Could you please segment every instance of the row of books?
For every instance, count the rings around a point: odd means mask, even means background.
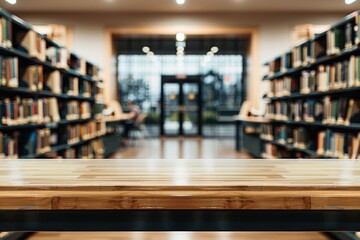
[[[88,102],[80,102],[75,100],[66,102],[59,108],[58,100],[55,98],[41,98],[37,99],[16,97],[15,99],[7,98],[0,100],[0,124],[10,126],[14,125],[35,124],[40,124],[52,122],[57,122],[63,119],[69,120],[88,119],[92,117],[92,105]]]
[[[276,126],[266,125],[262,129],[261,136],[265,140],[275,141],[280,144],[287,145],[291,145],[297,148],[304,149],[314,149],[317,143],[311,138],[313,134],[317,134],[306,129],[307,128],[301,127],[291,128],[285,125]],[[271,139],[268,138],[271,136]]]
[[[18,49],[27,53],[31,58],[35,58],[43,62],[47,61],[46,60],[46,42],[44,38],[34,31],[32,30],[28,30],[30,31],[18,31],[16,34],[16,38],[15,43],[13,42],[14,47]]]
[[[86,61],[83,59],[77,57],[73,55],[70,55],[70,57],[68,61],[68,64],[71,69],[75,70],[78,74],[82,75],[86,75],[87,74],[86,70]]]
[[[350,22],[346,24],[346,25],[332,29],[327,32],[327,55],[335,55],[340,53],[344,50],[347,49],[351,49],[355,46],[357,41],[359,41],[355,39],[358,38],[357,32],[358,24],[355,24],[355,22]]]
[[[356,159],[360,157],[359,147],[360,141],[360,134],[354,133],[355,132],[349,133],[337,132],[330,130],[314,131],[303,127],[295,128],[291,128],[285,125],[275,126],[265,125],[262,127],[261,138],[270,141],[274,141],[285,146],[287,145],[306,150],[310,150],[321,156],[344,159]]]
[[[61,156],[61,158],[70,159],[85,159],[102,158],[105,151],[103,141],[100,139],[98,139],[93,141],[89,144],[86,144],[76,148],[72,148],[65,150]]]
[[[0,17],[0,45],[4,47],[8,48],[12,47],[12,26],[11,22],[6,19],[2,17]]]
[[[12,21],[4,17],[0,17],[0,45],[6,48],[11,48],[13,47],[26,53],[32,58],[35,58],[43,62],[50,62],[53,66],[67,70],[70,68],[82,75],[86,75],[90,76],[95,80],[99,80],[99,69],[95,65],[88,63],[83,59],[71,53],[65,48],[46,42],[45,37],[31,29],[29,29],[14,27]],[[15,28],[17,32],[13,32]]]
[[[105,122],[101,121],[93,121],[80,125],[80,135],[82,135],[77,137],[79,137],[83,140],[87,140],[92,139],[96,137],[105,135],[106,133],[106,127]]]
[[[66,102],[67,106],[66,120],[76,120],[81,118],[82,119],[87,119],[91,118],[92,109],[91,104],[92,103],[86,102],[81,102],[74,100]]]
[[[273,144],[269,143],[264,143],[262,147],[262,158],[269,159],[289,158],[295,157],[291,155],[290,151],[288,151],[284,149],[282,149]]]
[[[270,89],[268,97],[278,97],[289,96],[294,93],[306,94],[317,91],[322,92],[337,89],[356,87],[360,86],[360,57],[354,55],[349,58],[342,61],[326,65],[320,65],[316,70],[302,71],[301,76],[289,76],[273,80],[270,84]]]
[[[317,154],[321,155],[325,155],[331,157],[343,159],[359,159],[360,157],[359,147],[360,141],[360,134],[348,133],[344,133],[334,132],[330,130],[325,130],[327,131],[322,131],[318,133],[318,137]]]
[[[51,133],[50,129],[46,128],[42,129],[38,129],[33,131],[27,132],[22,132],[19,136],[19,146],[21,147],[19,150],[21,156],[23,156],[33,154],[43,154],[47,152],[51,151]]]
[[[300,122],[298,121],[313,122],[321,122],[325,124],[329,124],[350,125],[350,123],[358,123],[359,119],[354,117],[355,116],[360,113],[360,103],[358,99],[348,98],[331,98],[329,95],[321,99],[311,99],[292,101],[277,101],[267,105],[266,113],[266,117],[273,120],[291,121]]]
[[[289,71],[288,70],[306,66],[313,63],[318,59],[325,56],[337,55],[346,50],[350,50],[356,47],[359,42],[360,32],[358,26],[359,26],[358,17],[359,19],[358,13],[354,13],[352,17],[347,20],[347,23],[330,29],[316,38],[296,46],[289,51],[269,63],[269,76],[272,76],[276,73]]]
[[[62,78],[60,72],[58,71],[54,71],[47,75],[46,76],[46,80],[45,80],[47,88],[54,93],[59,94],[66,94],[70,96],[81,96],[89,98],[92,96],[92,88],[93,90],[92,84],[88,81],[79,81],[79,79],[80,78],[71,76],[65,77]]]
[[[360,70],[360,56],[351,56],[350,58],[345,60],[341,62],[334,63],[329,65],[320,65],[317,70],[308,71],[304,71],[302,74],[300,84],[300,93],[305,94],[316,91],[322,92],[331,90],[336,89],[341,89],[355,87],[360,86],[360,78],[359,74]]]
[[[18,97],[14,99],[7,98],[3,100],[0,100],[0,121],[2,125],[20,125],[33,123],[36,124],[60,121],[60,117],[58,105],[56,98],[43,98],[39,99],[25,98],[20,98]]]
[[[67,49],[65,48],[50,47],[46,50],[46,54],[47,60],[48,61],[54,66],[61,69],[69,69],[68,62],[69,57],[69,53]]]
[[[285,77],[283,78],[277,79],[270,82],[270,88],[268,93],[267,96],[271,98],[274,97],[280,97],[289,96],[294,93],[298,93],[300,89],[300,85],[299,80],[294,77]]]
[[[6,57],[0,56],[0,78],[1,80],[0,85],[3,86],[11,87],[15,88],[19,86],[19,83],[18,58],[14,57]]]
[[[28,66],[21,70],[21,74],[19,75],[19,61],[17,57],[4,57],[0,56],[0,76],[1,80],[0,85],[3,86],[15,88],[20,87],[26,88],[34,92],[38,91],[42,91],[44,88],[44,81],[47,89],[56,94],[60,94],[64,93],[73,96],[77,96],[81,95],[84,97],[91,97],[92,93],[92,86],[90,82],[86,81],[82,81],[79,86],[79,79],[76,77],[69,77],[62,81],[60,71],[54,71],[50,73],[45,74],[42,66],[36,65],[32,65]]]
[[[51,153],[50,143],[51,133],[49,129],[39,129],[37,130],[23,133],[19,134],[18,132],[10,134],[0,133],[0,159],[16,159],[20,156],[24,156],[39,155],[45,154],[44,157],[51,156],[51,158],[55,158],[59,154]],[[87,144],[74,148],[67,149],[61,154],[60,152],[60,157],[65,158],[77,158],[90,159],[95,157],[98,158],[102,158],[104,153],[104,147],[102,139],[96,139]]]
[[[65,132],[60,132],[61,136],[57,136],[62,140],[56,142],[56,144],[73,144],[77,143],[81,141],[86,141],[106,134],[106,129],[105,122],[101,121],[91,121],[87,123],[71,125],[66,126],[66,128]]]
[[[7,134],[0,132],[0,159],[8,159],[6,158],[13,159],[17,159],[19,155],[18,150],[18,139],[16,134]]]

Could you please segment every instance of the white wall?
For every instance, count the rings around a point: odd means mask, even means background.
[[[245,13],[207,14],[203,13],[199,14],[180,14],[176,13],[172,14],[133,14],[119,13],[120,14],[93,13],[16,13],[23,19],[33,24],[62,24],[72,26],[74,35],[73,44],[73,51],[97,64],[103,68],[105,56],[105,29],[109,27],[150,27],[154,26],[167,27],[175,32],[180,31],[186,32],[187,28],[200,29],[210,27],[257,27],[259,30],[259,42],[257,47],[260,49],[260,64],[285,51],[290,48],[292,28],[296,25],[309,23],[314,24],[325,25],[330,24],[345,16],[348,13]],[[261,95],[257,93],[259,84],[254,84],[248,91],[254,91],[252,101],[256,106]]]

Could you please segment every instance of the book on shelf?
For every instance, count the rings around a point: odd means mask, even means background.
[[[267,105],[265,117],[274,120],[291,121],[298,122],[302,121],[307,122],[317,122],[325,124],[342,125],[346,126],[352,123],[360,123],[358,118],[354,118],[360,113],[360,103],[358,99],[339,97],[333,98],[329,96],[321,98],[308,99],[293,101],[295,102],[283,101],[278,101],[270,103]]]
[[[50,129],[45,128],[43,129],[38,129],[33,131],[27,132],[22,132],[20,136],[19,137],[19,145],[22,146],[20,152],[21,156],[23,156],[35,154],[43,154],[47,152],[51,151],[50,139],[51,133]]]
[[[342,31],[342,28],[336,28],[328,31],[327,32],[327,55],[335,55],[340,53],[345,47],[345,32]]]
[[[83,59],[77,57],[73,55],[71,55],[69,61],[69,67],[73,70],[77,72],[78,74],[82,75],[86,75],[86,61]]]
[[[86,75],[91,77],[93,80],[98,81],[99,79],[99,71],[98,67],[95,66],[91,64],[87,63],[86,66]]]
[[[97,136],[96,127],[96,122],[94,121],[90,121],[90,122],[83,124],[82,124],[80,129],[81,137],[82,140],[87,140],[95,138]]]
[[[6,48],[11,48],[12,46],[12,22],[7,19],[3,17],[0,17],[0,45]]]
[[[102,136],[106,134],[106,122],[101,120],[97,120],[96,123],[96,135],[98,136]]]
[[[19,87],[19,70],[18,66],[19,66],[17,57],[8,57],[0,56],[0,68],[1,86],[12,87],[10,88],[15,88]]]
[[[60,120],[59,110],[56,98],[42,98],[38,99],[24,98],[16,97],[15,99],[5,98],[4,100],[0,100],[0,120],[2,125],[7,125],[11,126],[16,125],[30,124],[31,123],[36,124],[47,123],[53,121],[55,122]]]
[[[104,144],[102,140],[103,139],[98,139],[91,142],[91,143],[93,151],[97,159],[98,158],[102,158],[105,153],[105,149]]]
[[[66,69],[66,71],[69,67],[68,65],[69,57],[69,53],[67,49],[66,48],[49,47],[46,51],[46,56],[48,60],[52,65],[58,67],[56,68]]]
[[[329,130],[319,131],[318,135],[317,154],[335,158],[344,159],[358,159],[359,155],[359,150],[360,134],[349,133],[335,132]]]
[[[91,103],[89,102],[81,102],[80,107],[80,115],[82,119],[87,119],[91,118]]]
[[[68,87],[66,93],[69,95],[74,96],[78,96],[79,94],[79,81],[78,77],[69,77],[68,82]]]
[[[80,119],[80,105],[79,101],[72,100],[67,102],[66,120],[75,120]]]
[[[64,151],[62,156],[64,157],[62,158],[69,159],[73,159],[77,158],[76,151],[76,149],[74,148],[71,148],[67,149]]]
[[[39,59],[41,61],[45,62],[46,60],[46,43],[45,41],[39,34],[32,30],[28,31],[21,31],[17,32],[16,36],[16,40],[18,44],[17,47],[21,50],[27,52],[30,57]]]
[[[319,37],[319,38],[311,42],[312,48],[312,52],[311,56],[314,61],[317,59],[318,59],[327,55],[327,51],[326,44],[327,44],[326,40],[326,36],[322,36],[324,37]]]
[[[22,75],[20,86],[22,87],[29,88],[31,92],[32,91],[36,92],[37,91],[42,91],[43,89],[44,79],[43,72],[43,68],[42,66],[34,65],[35,66],[30,66],[26,67],[24,72]]]
[[[350,22],[346,24],[345,29],[345,38],[344,42],[345,46],[345,49],[351,49],[356,45],[355,42],[356,34],[357,30],[357,26],[355,26],[355,22]]]
[[[270,143],[264,143],[262,149],[262,158],[269,159],[289,158],[293,157],[289,151],[288,150],[284,148],[282,149],[275,145]]]
[[[302,71],[300,81],[300,93],[303,94],[307,94],[316,90],[317,83],[316,78],[316,71],[314,70],[310,71]]]
[[[18,150],[19,145],[18,144],[18,133],[14,133],[8,134],[0,132],[0,159],[17,159],[19,155]]]
[[[79,148],[79,152],[78,157],[81,159],[92,159],[94,158],[93,149],[91,144],[87,145],[83,145]]]
[[[58,70],[54,71],[53,71],[47,75],[46,76],[46,87],[53,93],[58,94],[62,94],[61,83],[61,76],[60,71],[56,71]]]
[[[85,97],[90,98],[92,95],[92,87],[91,83],[87,81],[83,81],[81,85],[80,83],[80,89],[79,89],[82,96]]]
[[[67,143],[70,144],[74,144],[79,142],[81,137],[80,134],[80,125],[78,124],[76,125],[71,125],[67,127]]]

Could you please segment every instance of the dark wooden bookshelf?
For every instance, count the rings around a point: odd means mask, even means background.
[[[35,99],[46,98],[56,98],[58,103],[66,104],[66,102],[75,100],[79,102],[89,102],[90,106],[90,111],[91,117],[85,119],[67,120],[63,119],[58,122],[41,123],[37,124],[36,123],[16,125],[0,125],[0,132],[9,133],[21,131],[32,131],[38,129],[47,128],[55,131],[68,125],[79,124],[84,124],[91,121],[98,121],[99,119],[95,118],[94,107],[97,102],[95,98],[97,83],[103,82],[94,77],[98,72],[98,68],[95,65],[76,54],[66,50],[70,55],[70,57],[75,57],[80,61],[85,63],[85,72],[81,70],[81,74],[72,68],[68,58],[68,68],[55,66],[47,59],[43,61],[35,57],[31,57],[29,53],[22,49],[17,47],[15,36],[19,33],[15,32],[20,30],[20,34],[34,31],[36,35],[41,41],[45,41],[46,49],[53,46],[57,49],[67,49],[60,44],[36,32],[32,26],[23,20],[5,10],[0,8],[0,17],[5,18],[12,27],[12,47],[0,45],[0,56],[9,57],[16,57],[19,61],[19,72],[18,81],[21,82],[23,80],[20,74],[20,69],[29,66],[42,66],[44,77],[44,90],[38,91],[32,91],[28,88],[22,87],[21,86],[14,88],[6,86],[0,85],[0,94],[3,93],[3,98],[16,98],[14,97]],[[54,71],[58,71],[62,80],[60,84],[63,84],[64,79],[70,77],[77,77],[79,80],[79,95],[71,95],[64,93],[56,94],[48,90],[50,88],[45,88],[45,73],[49,73]],[[94,140],[102,138],[100,136],[95,138],[83,141],[73,144],[67,144],[51,147],[51,152],[56,152],[63,151],[70,148],[75,148],[89,143]],[[82,96],[80,88],[84,81],[90,83],[90,97]],[[32,154],[24,156],[19,156],[19,158],[35,158],[42,157],[46,154]],[[61,85],[62,92],[65,91]],[[65,113],[58,112],[62,115]]]
[[[70,148],[75,148],[89,143],[92,141],[102,138],[104,136],[98,136],[93,138],[85,140],[80,140],[79,142],[71,144],[64,144],[56,146],[52,146],[50,151],[45,153],[37,154],[31,154],[27,155],[19,156],[20,159],[29,159],[40,158],[46,156],[46,154],[57,152],[64,151]]]
[[[316,122],[296,121],[292,121],[274,120],[270,120],[271,123],[277,124],[281,124],[297,126],[306,126],[316,128],[331,129],[343,131],[360,131],[360,124],[340,125],[342,124],[325,124],[320,122]]]
[[[329,63],[342,60],[343,59],[352,55],[360,53],[360,48],[359,46],[355,46],[355,47],[351,49],[347,49],[343,50],[340,54],[336,55],[326,56],[320,58],[315,61],[314,63],[303,66],[296,68],[290,69],[285,72],[278,72],[271,76],[268,75],[263,78],[263,80],[270,80],[270,81],[278,79],[283,77],[295,75],[300,74],[302,71],[307,70],[315,69],[316,67],[320,65]]]
[[[279,147],[284,148],[288,150],[294,151],[301,152],[308,155],[312,156],[316,158],[323,158],[327,159],[332,158],[325,155],[320,155],[315,152],[317,151],[314,151],[307,149],[300,148],[295,146],[291,144],[287,144],[279,143],[278,141],[274,140],[261,139],[262,141],[266,143],[270,143]]]
[[[292,100],[296,99],[309,98],[318,98],[330,95],[342,95],[352,93],[360,93],[360,87],[350,87],[352,88],[333,89],[334,90],[325,91],[319,92],[321,91],[317,91],[306,94],[296,93],[294,93],[288,96],[278,97],[274,97],[268,98],[272,101]]]
[[[273,106],[269,108],[270,115],[275,114],[271,111],[279,112],[285,112],[290,111],[282,109],[292,107],[288,103],[299,104],[293,107],[301,108],[305,108],[303,104],[308,100],[312,100],[321,102],[323,98],[329,96],[330,101],[338,99],[359,99],[360,87],[358,83],[358,78],[350,78],[356,74],[349,69],[360,71],[358,59],[360,55],[360,32],[358,19],[360,15],[360,11],[356,11],[343,18],[332,25],[324,32],[315,36],[311,39],[298,44],[282,54],[275,57],[264,65],[269,66],[269,73],[264,76],[262,80],[271,82],[272,95],[279,93],[280,96],[273,96],[265,95],[264,98]],[[311,136],[310,141],[318,146],[318,139],[312,138],[315,136],[323,136],[318,134],[325,131],[330,130],[331,138],[333,133],[338,137],[337,133],[346,137],[354,135],[360,132],[360,124],[352,123],[348,125],[334,124],[328,124],[320,122],[294,121],[290,120],[288,121],[272,119],[266,124],[273,127],[264,126],[264,130],[267,134],[272,131],[273,141],[261,139],[265,143],[269,143],[280,148],[284,148],[289,151],[301,153],[316,158],[331,158],[325,155],[323,156],[312,150],[299,148],[288,144],[283,144],[277,141],[275,134],[286,134],[286,131],[290,131],[295,134],[294,129],[305,130],[307,135]],[[332,81],[339,81],[334,83],[330,81],[330,70],[320,70],[326,66],[337,66],[337,64],[342,64],[340,68],[334,71],[340,71],[340,75],[333,76]],[[315,85],[317,90],[309,93],[300,93],[302,87],[307,86],[310,82]],[[354,61],[356,61],[354,68],[349,68],[350,61],[352,56],[355,56]],[[306,78],[306,74],[310,74],[314,69],[316,71],[316,75]],[[288,95],[282,96],[282,87],[284,92],[292,92]],[[333,146],[342,146],[339,142],[335,142]],[[326,74],[326,82],[323,75],[320,76],[320,72]],[[304,114],[306,110],[302,109],[299,114]],[[263,148],[268,152],[272,148]],[[287,130],[282,130],[285,125]],[[357,73],[357,77],[360,77],[360,73]],[[332,149],[333,143],[329,143]],[[283,78],[290,77],[285,81]],[[335,114],[339,114],[337,109]],[[297,111],[293,109],[292,112]]]

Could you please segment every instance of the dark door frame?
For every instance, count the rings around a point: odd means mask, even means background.
[[[160,136],[170,136],[166,135],[164,127],[165,121],[165,116],[164,101],[165,103],[164,94],[164,85],[168,83],[179,84],[180,88],[179,93],[179,100],[180,111],[178,112],[179,116],[179,133],[175,136],[202,136],[202,79],[201,75],[197,75],[187,76],[183,78],[180,78],[176,76],[163,75],[161,79],[161,95],[160,102],[161,106],[160,125]],[[183,83],[194,83],[198,85],[199,92],[198,95],[198,130],[197,134],[193,135],[188,135],[190,134],[185,135],[183,129],[184,114],[183,109],[184,102]]]

